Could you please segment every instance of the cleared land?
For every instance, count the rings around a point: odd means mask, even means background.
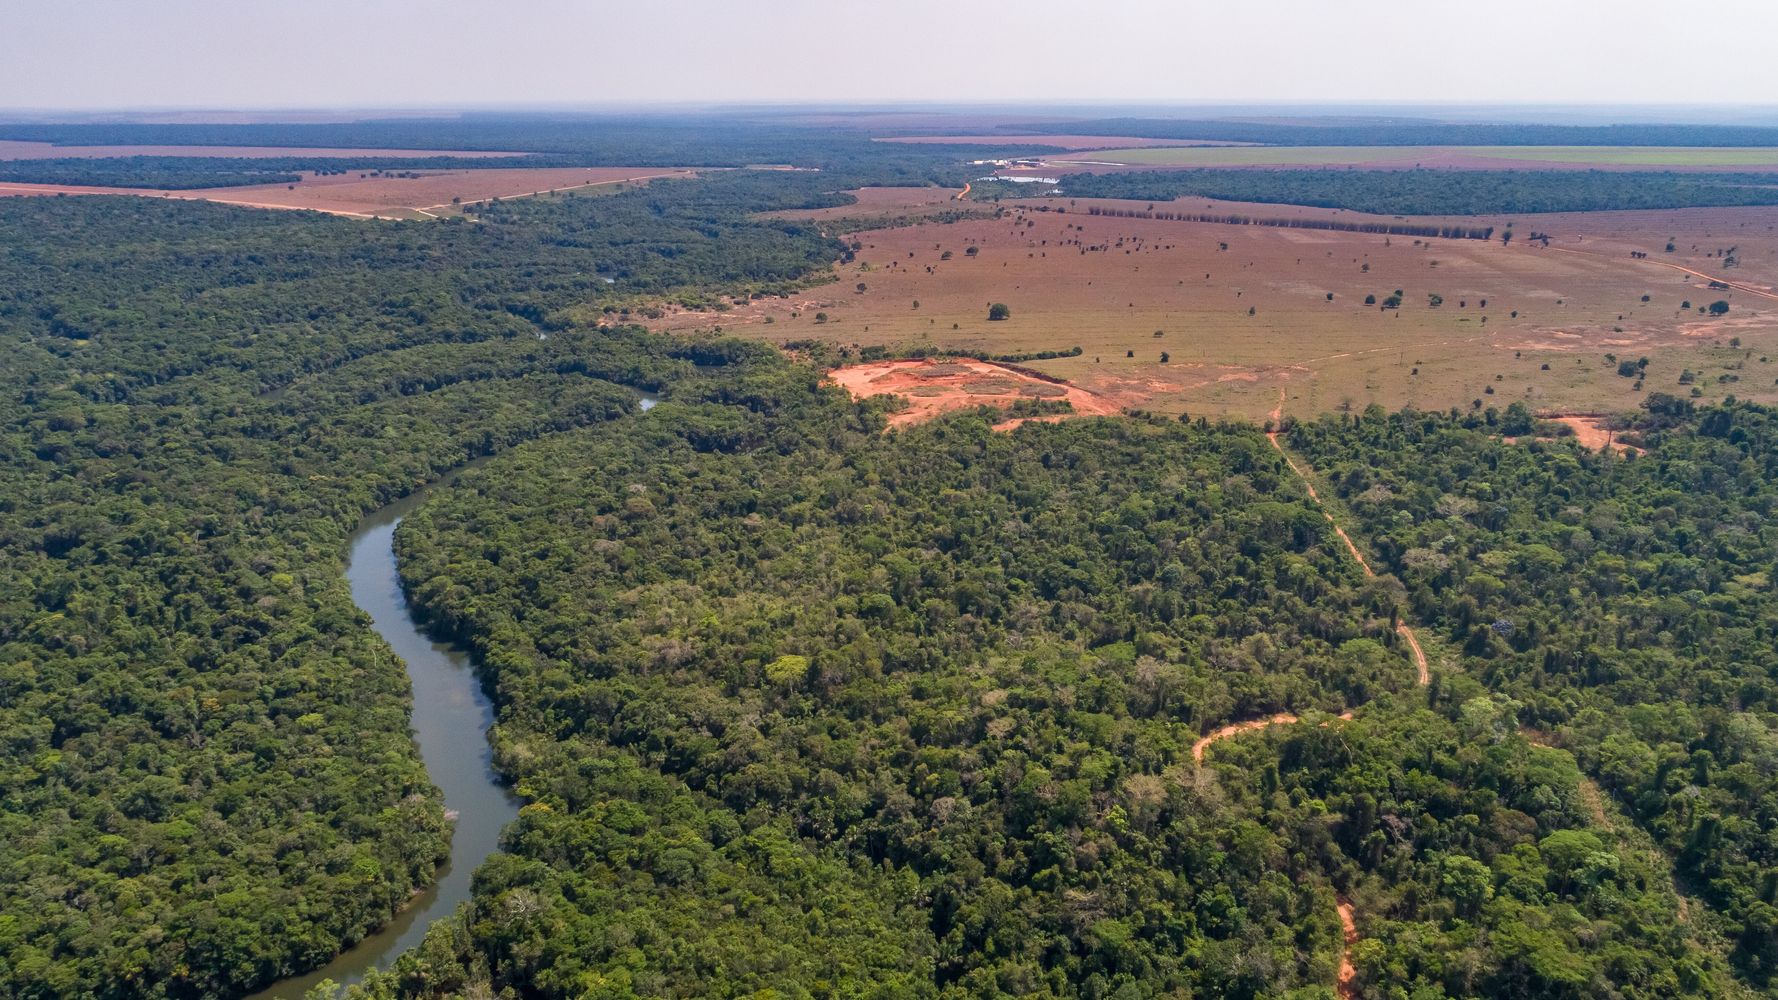
[[[608,167],[576,168],[499,168],[419,172],[413,177],[359,174],[321,176],[309,173],[295,185],[274,184],[175,191],[121,188],[0,183],[0,195],[35,196],[91,194],[126,195],[208,201],[257,208],[318,211],[358,218],[412,218],[437,217],[458,211],[461,204],[661,178],[691,176],[693,171],[680,169]]]
[[[974,360],[897,360],[848,366],[831,372],[828,376],[858,399],[890,394],[905,398],[909,406],[889,418],[890,427],[908,426],[950,411],[988,405],[1006,407],[1020,400],[1068,401],[1077,416],[1118,414],[1121,408],[1118,402],[1073,386],[1046,379],[1012,367]],[[1010,430],[1028,419],[1060,419],[1056,418],[1017,418],[997,424],[995,429]]]
[[[1778,148],[1487,146],[1452,146],[1362,147],[1160,146],[1131,144],[1131,148],[1099,148],[1088,156],[1059,157],[1045,166],[1070,169],[1110,165],[1149,168],[1358,166],[1376,168],[1428,167],[1501,169],[1514,167],[1553,168],[1643,168],[1736,170],[1778,168]]]
[[[375,157],[379,159],[403,159],[441,157],[478,158],[506,158],[529,155],[515,152],[309,147],[222,146],[148,146],[142,145],[66,146],[43,142],[16,140],[0,140],[0,160],[22,160],[79,158],[83,159],[143,156],[174,157],[257,158],[307,157],[328,158]]]
[[[672,329],[721,328],[777,340],[820,338],[848,345],[933,345],[991,355],[1084,349],[1081,356],[1024,363],[1111,400],[1166,412],[1229,413],[1263,420],[1286,393],[1284,412],[1307,414],[1370,403],[1440,409],[1521,402],[1545,413],[1602,413],[1634,408],[1650,391],[1778,401],[1778,209],[1696,209],[1445,220],[1404,220],[1331,210],[1190,200],[1156,208],[1288,218],[1513,226],[1514,243],[1093,216],[1088,207],[1147,210],[1146,202],[1055,201],[1065,214],[1022,203],[997,217],[856,232],[857,260],[835,269],[835,282],[792,297],[744,303],[722,312],[670,312],[656,325]],[[1618,363],[1650,358],[1641,390]],[[989,322],[988,305],[1009,304],[1010,320]],[[1719,319],[1697,311],[1718,299],[1731,304]],[[892,188],[872,194],[873,212],[888,209]],[[909,203],[928,204],[938,189],[912,189]],[[1741,287],[1709,288],[1706,276],[1721,276]],[[1550,248],[1529,244],[1533,231],[1550,234]],[[1399,288],[1401,308],[1378,308]],[[846,210],[832,209],[803,217],[832,218]]]
[[[912,144],[950,144],[967,145],[1040,146],[1072,150],[1123,149],[1146,147],[1242,146],[1247,144],[1204,140],[1162,139],[1127,136],[1056,135],[1042,134],[1004,135],[1000,134],[977,134],[973,135],[927,135],[878,137],[875,141]]]

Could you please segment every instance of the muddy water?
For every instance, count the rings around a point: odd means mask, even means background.
[[[246,1000],[298,1000],[307,991],[328,978],[342,985],[358,982],[370,969],[385,968],[402,952],[418,944],[431,924],[470,898],[472,872],[498,847],[500,832],[516,815],[520,804],[493,770],[487,733],[494,720],[494,710],[474,671],[470,656],[461,648],[429,639],[412,615],[401,586],[392,543],[399,522],[440,488],[486,460],[478,458],[422,490],[366,516],[350,539],[347,575],[354,602],[371,617],[374,629],[404,662],[413,688],[412,725],[427,772],[443,793],[445,807],[457,816],[448,858],[431,887],[419,895],[390,922],[315,972],[282,980]],[[644,412],[656,405],[656,398],[647,395],[638,400]]]

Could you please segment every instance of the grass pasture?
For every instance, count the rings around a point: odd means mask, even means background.
[[[1648,391],[1778,400],[1778,209],[1711,209],[1559,215],[1478,221],[1519,232],[1513,244],[1085,215],[1079,203],[1066,215],[1019,205],[1002,216],[859,232],[857,260],[835,269],[834,282],[788,298],[738,304],[724,312],[672,312],[657,324],[670,329],[721,329],[783,341],[818,337],[846,345],[933,345],[989,355],[1084,349],[1081,356],[1025,363],[1127,406],[1266,417],[1284,395],[1286,412],[1309,413],[1374,403],[1438,408],[1523,402],[1543,412],[1610,411],[1634,407]],[[1650,358],[1641,390],[1618,372],[1618,361]],[[1742,288],[1716,289],[1681,268],[1728,277]],[[1714,319],[1696,310],[1719,298],[1732,304],[1729,315]],[[1011,319],[988,321],[988,305],[1007,303]],[[1264,206],[1273,214],[1312,215],[1322,210]],[[1533,230],[1551,234],[1551,247],[1526,245]],[[1739,266],[1727,268],[1718,253],[1732,246]],[[1399,288],[1401,309],[1379,308]],[[880,211],[889,195],[880,190],[871,200]]]
[[[1256,146],[1236,147],[1144,146],[1121,149],[1110,149],[1057,157],[1056,164],[1111,164],[1124,166],[1164,168],[1212,167],[1411,166],[1455,168],[1503,167],[1515,164],[1543,168],[1616,168],[1639,167],[1718,169],[1778,168],[1778,148],[1519,146],[1352,146],[1302,147]]]

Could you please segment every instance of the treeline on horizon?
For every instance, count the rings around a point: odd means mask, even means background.
[[[584,116],[467,114],[457,118],[377,120],[335,123],[201,124],[86,123],[82,124],[0,123],[0,139],[56,143],[60,145],[247,146],[499,152],[532,154],[520,164],[482,158],[455,161],[451,166],[643,166],[738,167],[760,164],[785,164],[830,170],[870,166],[878,183],[895,183],[942,168],[944,185],[960,187],[966,173],[958,160],[1039,152],[1043,148],[1011,139],[1005,146],[951,145],[916,146],[875,142],[863,131],[774,124],[730,116]],[[368,153],[363,161],[396,170],[423,161],[378,159]],[[301,169],[317,169],[339,160],[296,157]]]
[[[1193,196],[1226,200],[1346,209],[1380,215],[1482,215],[1702,207],[1778,205],[1778,183],[1771,174],[1654,171],[1363,170],[1330,168],[1242,169],[1141,170],[1068,175],[1060,186],[1069,197],[1164,201]],[[1022,192],[1004,192],[1014,198]]]
[[[1087,214],[1093,216],[1194,222],[1367,233],[1405,236],[1479,240],[1490,240],[1495,227],[1473,227],[1442,225],[1419,225],[1400,223],[1362,222],[1301,217],[1256,217],[1239,214],[1191,213],[1155,210],[1122,209],[1096,205],[1088,207]]]
[[[1130,136],[1161,139],[1200,140],[1290,146],[1559,146],[1756,147],[1778,146],[1778,126],[1753,126],[1686,124],[1638,124],[1582,125],[1517,123],[1472,123],[1357,121],[1335,118],[1314,124],[1254,121],[1125,117],[1099,120],[1050,122],[1027,126],[1033,132],[1064,135]]]
[[[480,169],[507,167],[582,166],[574,157],[521,155],[508,158],[455,157],[321,157],[317,156],[251,157],[153,155],[147,156],[87,157],[0,160],[0,181],[36,184],[127,187],[174,190],[300,182],[308,172],[330,175],[353,173],[398,175],[409,171]]]

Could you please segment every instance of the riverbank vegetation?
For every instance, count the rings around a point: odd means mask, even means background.
[[[122,198],[29,199],[0,205],[0,632],[0,997],[224,998],[317,965],[385,919],[433,875],[450,827],[407,733],[406,677],[353,605],[340,572],[346,534],[363,514],[475,456],[496,455],[404,521],[396,539],[410,600],[432,629],[477,651],[498,709],[493,762],[526,804],[464,910],[360,991],[367,996],[688,997],[1327,997],[1347,956],[1363,995],[1641,998],[1769,992],[1777,939],[1771,585],[1778,423],[1767,409],[1649,397],[1630,460],[1539,440],[1528,412],[1363,413],[1287,425],[1280,433],[1381,573],[1364,573],[1280,451],[1252,424],[1127,416],[991,429],[999,411],[966,411],[886,434],[889,400],[852,401],[813,368],[753,342],[655,337],[624,322],[630,302],[782,292],[848,252],[820,228],[758,213],[836,204],[874,174],[839,163],[819,173],[725,172],[602,196],[501,202],[466,220],[399,225]],[[1193,757],[1205,733],[1284,712],[1302,720],[1230,738]],[[1424,688],[1396,625],[1417,623],[1436,663]],[[871,167],[902,181],[943,171],[916,156]],[[1356,913],[1357,945],[1344,943],[1337,900]],[[639,389],[663,401],[636,417]]]
[[[232,997],[321,962],[383,921],[424,883],[443,854],[449,827],[406,730],[407,677],[353,607],[340,573],[345,536],[360,515],[463,462],[533,437],[632,413],[637,389],[659,389],[694,371],[700,353],[625,327],[574,327],[551,318],[563,306],[687,285],[735,289],[790,280],[838,255],[837,245],[800,227],[745,221],[747,212],[811,201],[809,187],[766,197],[739,176],[692,185],[488,213],[485,223],[370,226],[311,216],[117,198],[15,199],[0,212],[0,322],[8,358],[0,373],[0,945],[0,996]]]
[[[876,403],[853,404],[762,351],[634,422],[573,432],[516,448],[404,522],[396,543],[412,600],[437,630],[477,648],[499,692],[498,762],[529,801],[502,857],[485,869],[469,912],[364,991],[373,996],[435,995],[476,982],[567,997],[596,982],[605,996],[867,995],[882,981],[911,996],[1316,995],[1332,983],[1341,951],[1335,896],[1363,901],[1359,981],[1383,994],[1542,996],[1713,994],[1731,987],[1709,932],[1680,927],[1665,860],[1642,853],[1591,811],[1574,759],[1519,734],[1512,704],[1464,677],[1422,691],[1393,624],[1410,606],[1392,578],[1366,578],[1260,430],[1240,424],[1085,419],[994,434],[985,415],[965,414],[885,436]],[[1220,725],[1283,711],[1306,716],[1305,724],[1216,747],[1205,770],[1192,764],[1192,744]]]

